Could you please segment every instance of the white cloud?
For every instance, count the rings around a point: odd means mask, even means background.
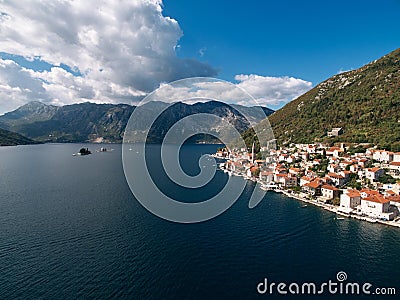
[[[182,32],[176,20],[162,15],[162,4],[160,0],[134,0],[126,1],[112,0],[106,1],[88,0],[80,1],[45,0],[28,2],[20,1],[0,1],[0,52],[20,55],[31,60],[36,57],[55,66],[63,64],[80,71],[83,77],[71,76],[60,68],[53,68],[47,72],[28,72],[24,69],[19,70],[25,74],[31,74],[31,78],[25,78],[28,82],[37,84],[45,79],[42,87],[47,95],[39,99],[66,104],[90,99],[94,101],[118,102],[122,100],[134,99],[156,89],[160,83],[192,76],[216,76],[216,70],[207,64],[195,60],[178,58],[176,52]],[[9,101],[23,102],[25,95],[19,99],[12,98],[10,93]]]
[[[50,101],[50,100],[40,80],[32,78],[29,70],[22,68],[17,64],[10,60],[4,60],[0,59],[0,114],[6,112],[24,104],[32,99],[40,100],[46,102]]]
[[[206,53],[207,49],[206,47],[203,47],[199,49],[198,52],[198,53],[200,57],[204,57],[205,53]]]
[[[303,94],[312,88],[312,83],[301,79],[286,76],[280,77],[261,76],[252,74],[250,75],[236,75],[235,79],[240,82],[236,85],[249,93],[262,105],[273,107],[280,106]]]
[[[222,101],[228,103],[233,103],[248,106],[263,105],[274,109],[283,105],[306,92],[312,88],[312,83],[299,79],[291,77],[267,77],[256,75],[238,75],[234,78],[239,82],[235,84],[229,84],[219,81],[194,82],[193,86],[171,85],[164,85],[162,89],[154,96],[155,100],[166,101],[179,101],[192,102],[211,100]],[[255,99],[249,101],[250,97],[245,96],[242,89]]]
[[[62,0],[27,1],[0,1],[0,52],[22,56],[31,61],[39,59],[54,66],[50,70],[40,72],[25,68],[10,60],[0,59],[0,114],[13,109],[29,101],[38,100],[48,103],[61,105],[87,101],[102,103],[135,103],[164,82],[195,76],[215,76],[218,71],[209,65],[194,59],[179,59],[176,54],[180,47],[178,43],[183,33],[176,20],[162,15],[162,0],[111,0],[107,1],[87,0],[66,1]],[[277,107],[293,99],[311,88],[311,83],[300,79],[289,77],[266,77],[255,75],[235,75],[236,86],[242,88],[252,95],[262,105]],[[167,93],[180,99],[204,98],[248,105],[256,105],[240,98],[241,93],[215,82],[199,84],[196,90],[184,88],[163,89],[163,93]],[[67,65],[73,70],[81,72],[82,76],[75,76],[60,66]],[[199,49],[199,56],[205,55],[206,47]]]

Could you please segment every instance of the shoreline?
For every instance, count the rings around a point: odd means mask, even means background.
[[[334,206],[336,205],[322,203],[317,200],[312,200],[305,198],[302,194],[307,195],[303,193],[298,194],[282,189],[277,190],[273,189],[264,189],[262,188],[263,184],[258,179],[248,178],[246,175],[229,171],[223,169],[219,169],[225,173],[228,173],[228,176],[237,176],[241,177],[245,180],[249,180],[260,184],[262,189],[266,191],[270,191],[283,194],[289,198],[292,198],[297,200],[303,202],[316,206],[323,208],[323,209],[343,217],[355,219],[372,223],[378,223],[394,227],[400,227],[400,219],[392,221],[387,221],[378,219],[374,219],[367,216],[363,216],[352,214],[348,214],[338,211],[339,206]]]
[[[372,223],[379,223],[387,225],[396,227],[400,227],[400,222],[392,221],[387,221],[376,219],[370,218],[370,217],[351,214],[347,214],[339,211],[337,206],[332,205],[330,204],[326,204],[318,202],[315,200],[310,200],[305,198],[298,195],[295,195],[286,191],[287,190],[282,190],[282,193],[286,196],[290,198],[293,198],[297,200],[311,204],[315,206],[322,207],[323,209],[344,217],[349,218],[365,221]]]

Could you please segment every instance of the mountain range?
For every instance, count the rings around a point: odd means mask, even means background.
[[[125,104],[104,104],[84,103],[62,106],[47,105],[36,101],[27,104],[13,111],[0,116],[0,128],[16,132],[36,141],[45,142],[121,142],[126,125],[135,107]],[[187,116],[200,113],[209,113],[229,120],[236,128],[240,132],[247,130],[251,124],[256,124],[274,111],[264,107],[246,107],[238,105],[230,105],[215,101],[194,103],[192,105],[179,102],[173,104],[164,112],[159,117],[151,129],[148,141],[155,143],[161,142],[167,129],[179,120]],[[161,110],[170,104],[155,101],[144,104],[141,110],[141,114],[136,121],[139,125],[146,117],[146,111]],[[203,125],[218,128],[218,123]],[[201,141],[205,137],[198,137],[193,142]],[[241,114],[239,110],[244,113],[246,117]]]
[[[261,127],[266,125],[262,119],[267,115],[277,140],[278,144],[323,142],[333,144],[337,142],[370,143],[394,151],[400,151],[400,48],[358,69],[337,74],[319,84],[306,93],[290,102],[275,112],[262,106],[265,115],[256,107],[249,107],[230,105],[215,101],[194,104],[190,105],[178,102],[170,107],[160,116],[150,132],[149,142],[160,142],[167,129],[177,121],[188,115],[199,113],[210,113],[229,120],[246,137],[252,142],[253,134],[248,127],[258,122]],[[135,107],[125,104],[105,104],[83,103],[59,107],[37,102],[31,102],[0,117],[0,128],[21,134],[32,140],[42,142],[77,142],[90,141],[121,142],[126,124]],[[140,118],[146,118],[147,113],[164,107],[168,104],[161,102],[150,102],[145,105]],[[342,135],[330,137],[327,133],[334,128],[342,128]],[[3,137],[12,134],[2,130]],[[246,118],[237,110],[245,111]],[[207,124],[217,129],[218,124]],[[141,119],[135,120],[140,125]]]

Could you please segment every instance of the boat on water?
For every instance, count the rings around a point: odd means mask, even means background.
[[[100,152],[104,153],[105,152],[110,152],[115,150],[113,149],[107,149],[106,147],[102,147],[98,150],[96,150],[96,152]]]
[[[305,208],[309,205],[305,204],[304,204],[300,207],[303,208]]]
[[[346,218],[342,217],[337,217],[334,219],[339,220],[344,220]]]

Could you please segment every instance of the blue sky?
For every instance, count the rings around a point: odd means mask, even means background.
[[[400,39],[400,27],[397,22],[400,9],[400,0],[370,1],[257,1],[163,0],[108,1],[100,2],[93,0],[68,2],[59,0],[32,1],[28,3],[0,2],[0,115],[35,99],[49,104],[62,105],[88,101],[100,103],[136,103],[160,85],[179,79],[195,76],[209,76],[226,80],[246,90],[261,104],[277,109],[324,80],[339,72],[357,68],[398,48]],[[236,102],[234,95],[226,93],[231,97],[230,101],[246,105],[255,104]],[[218,99],[218,93],[207,93],[212,96]]]
[[[400,0],[382,1],[314,1],[259,1],[255,0],[239,1],[218,1],[206,0],[198,1],[164,0],[164,13],[178,20],[184,34],[180,42],[180,57],[197,55],[200,48],[206,49],[203,59],[220,69],[220,78],[231,81],[235,74],[257,74],[265,76],[294,76],[310,81],[316,84],[330,77],[339,71],[357,68],[400,47]]]

